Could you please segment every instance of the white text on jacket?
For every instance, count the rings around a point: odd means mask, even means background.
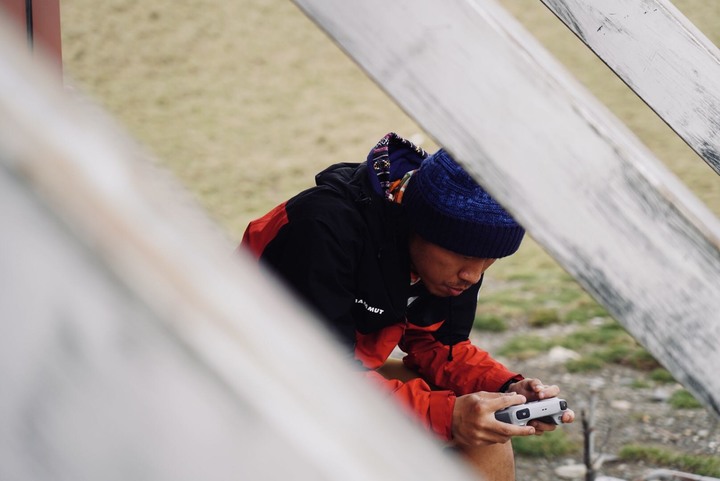
[[[362,299],[356,299],[355,302],[364,306],[366,310],[372,313],[382,315],[384,311],[384,309],[373,307],[367,304],[367,302]]]

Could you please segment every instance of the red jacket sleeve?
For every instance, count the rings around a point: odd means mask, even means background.
[[[502,364],[491,357],[489,353],[472,344],[468,339],[451,346],[440,343],[432,336],[432,331],[437,329],[441,323],[425,328],[412,325],[408,325],[400,345],[401,349],[408,354],[403,361],[408,368],[419,372],[423,379],[441,389],[449,389],[458,395],[462,395],[480,391],[498,392],[509,382],[524,379],[521,375],[509,370]]]
[[[386,379],[380,374],[372,370],[366,372],[366,377],[385,390],[391,392],[394,397],[413,419],[420,420],[424,427],[433,432],[441,438],[448,441],[452,439],[452,415],[456,397],[454,393],[448,390],[432,390],[426,382],[419,378],[404,382]]]

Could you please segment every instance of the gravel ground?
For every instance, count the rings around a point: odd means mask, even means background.
[[[561,394],[576,413],[575,423],[561,427],[580,448],[576,453],[555,459],[517,458],[517,479],[540,481],[562,479],[558,472],[558,467],[583,464],[582,439],[582,412],[588,412],[592,392],[595,392],[595,452],[609,456],[598,471],[598,476],[609,476],[627,480],[639,480],[652,471],[664,467],[647,465],[643,463],[612,460],[626,444],[652,445],[680,453],[699,454],[720,457],[720,423],[716,417],[704,409],[675,409],[666,401],[674,390],[682,388],[676,384],[657,384],[647,379],[647,373],[620,366],[609,365],[601,370],[588,373],[569,373],[563,366],[563,362],[546,353],[535,358],[515,362],[497,357],[512,369],[521,372],[527,377],[537,377],[548,383],[558,384],[561,388]],[[509,338],[518,335],[523,331],[515,330],[500,334],[479,334],[475,342],[492,353]],[[558,330],[569,327],[555,326],[544,330],[532,329],[532,335],[556,336]],[[642,379],[648,387],[638,388],[633,385]],[[584,479],[584,474],[580,473],[573,479]]]

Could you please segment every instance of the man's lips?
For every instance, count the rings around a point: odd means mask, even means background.
[[[452,296],[456,296],[461,294],[468,288],[466,287],[459,287],[446,285],[445,288],[449,291]]]

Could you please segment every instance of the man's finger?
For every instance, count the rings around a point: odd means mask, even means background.
[[[497,393],[501,395],[496,397],[488,399],[488,407],[496,411],[515,405],[523,404],[523,403],[527,402],[527,398],[522,395],[514,393]]]
[[[537,432],[536,428],[530,425],[522,426],[514,425],[497,421],[498,425],[496,431],[504,436],[510,437],[521,436],[527,436],[535,434]]]
[[[574,411],[570,410],[567,410],[567,411],[563,413],[562,418],[561,417],[563,423],[571,423],[574,421],[575,417]]]
[[[560,388],[556,385],[551,385],[549,386],[540,384],[536,387],[535,391],[538,395],[538,399],[545,399],[555,397],[560,393]]]

